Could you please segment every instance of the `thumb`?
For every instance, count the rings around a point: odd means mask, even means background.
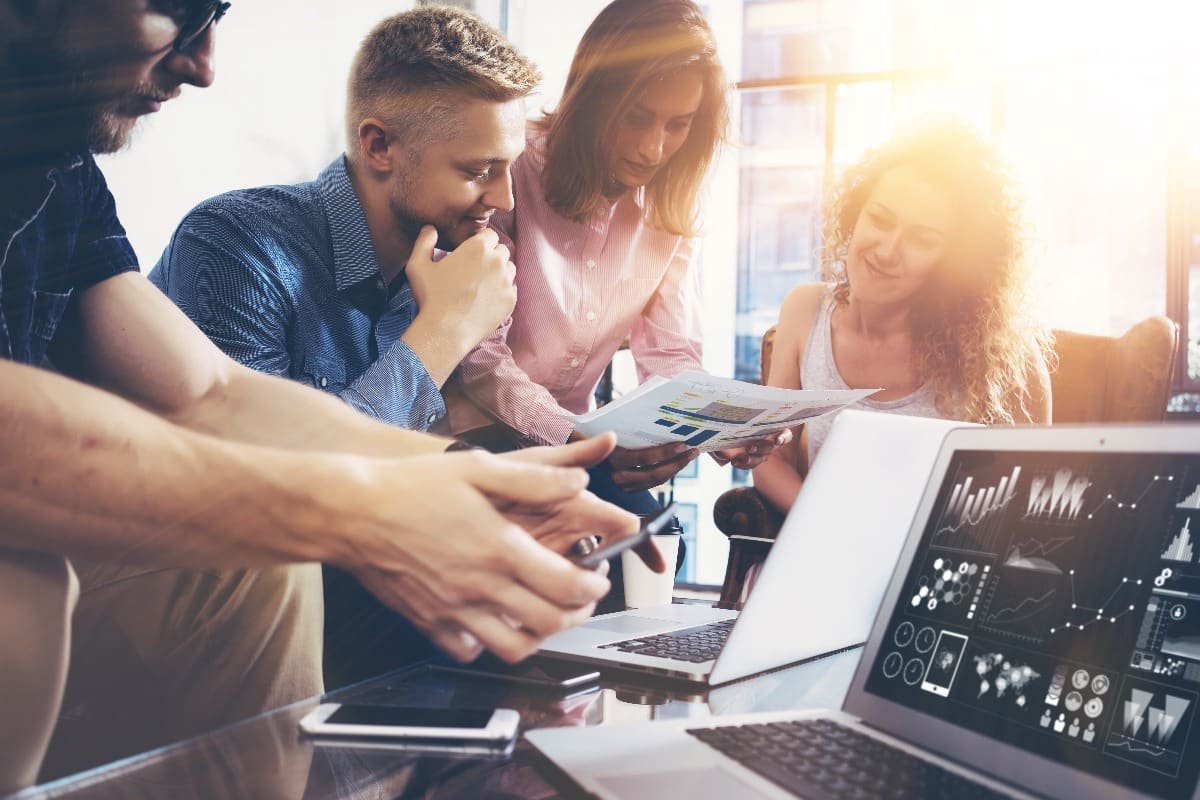
[[[474,460],[467,469],[465,476],[468,481],[491,498],[529,506],[549,505],[569,499],[581,493],[587,487],[588,475],[583,470],[548,464],[528,463],[529,460],[498,456],[490,458]]]
[[[412,256],[428,261],[432,259],[433,251],[436,246],[438,239],[438,232],[436,227],[432,225],[423,225],[413,245]]]
[[[529,448],[504,454],[506,458],[522,462],[562,466],[590,467],[600,463],[611,454],[616,444],[616,436],[610,432],[597,436],[591,437],[563,446]]]

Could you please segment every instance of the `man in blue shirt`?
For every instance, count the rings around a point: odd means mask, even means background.
[[[492,213],[514,207],[509,167],[524,148],[524,100],[541,79],[536,66],[470,12],[435,6],[402,13],[381,22],[363,41],[352,68],[347,113],[349,145],[313,182],[233,191],[204,201],[184,218],[150,277],[225,353],[254,369],[291,378],[338,395],[350,405],[381,420],[413,430],[427,430],[447,414],[439,390],[464,356],[505,321],[516,302],[508,251],[487,226]],[[438,261],[434,243],[453,251]]]
[[[436,6],[398,14],[379,23],[362,43],[352,66],[346,117],[349,146],[313,182],[233,191],[204,201],[184,218],[150,277],[224,352],[250,368],[290,378],[335,394],[350,405],[382,421],[413,430],[428,430],[447,415],[440,389],[465,355],[506,320],[516,299],[509,253],[487,225],[492,212],[514,208],[509,167],[524,149],[525,99],[541,79],[536,66],[472,13]],[[424,642],[338,570],[326,568],[326,678],[331,688],[359,680],[426,654]],[[435,244],[452,251],[436,261]]]
[[[0,0],[0,332],[0,641],[19,644],[0,649],[0,795],[34,781],[64,697],[90,738],[91,756],[114,756],[177,739],[319,691],[321,595],[313,562],[337,563],[459,659],[471,659],[485,647],[512,661],[533,651],[543,637],[586,618],[609,583],[558,556],[585,532],[620,537],[636,530],[636,520],[583,493],[585,466],[605,457],[613,442],[498,457],[483,453],[441,454],[449,441],[377,423],[324,394],[247,369],[228,358],[139,274],[93,153],[120,148],[137,120],[177,95],[183,83],[204,87],[213,82],[213,27],[229,4],[207,0],[116,0],[83,4],[64,0]],[[42,368],[47,354],[66,375]]]

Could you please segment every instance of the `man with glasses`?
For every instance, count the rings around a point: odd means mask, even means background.
[[[34,782],[62,704],[66,709],[57,740],[79,743],[60,762],[60,771],[177,739],[318,692],[322,605],[316,561],[338,564],[458,659],[471,659],[485,647],[512,661],[533,651],[543,637],[584,619],[609,586],[603,576],[576,568],[560,555],[586,532],[619,538],[636,530],[636,519],[588,496],[582,466],[604,457],[612,442],[530,451],[511,459],[476,452],[442,455],[449,441],[377,423],[327,395],[244,368],[224,355],[140,274],[93,154],[123,147],[136,121],[179,94],[181,87],[212,84],[214,25],[228,5],[190,0],[0,0],[0,331],[0,642],[0,698],[0,795]]]

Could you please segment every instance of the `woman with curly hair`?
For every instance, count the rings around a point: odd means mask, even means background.
[[[791,388],[833,389],[882,387],[862,405],[881,412],[964,420],[986,424],[1049,423],[1048,333],[1024,317],[1026,272],[1024,231],[1011,179],[990,146],[964,126],[946,123],[901,136],[873,151],[844,174],[827,217],[824,254],[827,283],[803,284],[790,291],[781,308],[769,376],[770,385]],[[808,423],[792,445],[779,448],[754,472],[755,487],[778,509],[789,509],[833,419],[827,417]]]

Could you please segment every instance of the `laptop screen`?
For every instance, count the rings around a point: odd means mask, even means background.
[[[1190,797],[1200,771],[1200,731],[1194,730],[1200,698],[1200,454],[1046,453],[970,450],[954,454],[864,686],[869,693],[1142,792],[1163,797]]]

